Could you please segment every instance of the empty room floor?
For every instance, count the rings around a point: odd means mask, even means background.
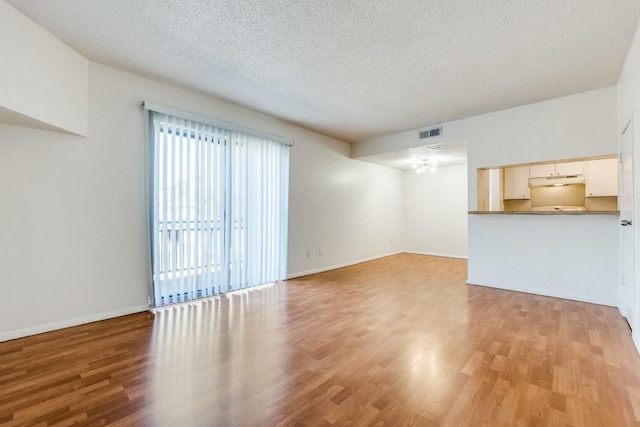
[[[634,348],[627,325],[615,308],[488,288],[466,285],[466,260],[402,254],[349,267],[249,290],[6,342],[0,344],[0,425],[272,426],[277,425],[324,426],[352,425],[479,426],[551,425],[640,426],[640,357]]]

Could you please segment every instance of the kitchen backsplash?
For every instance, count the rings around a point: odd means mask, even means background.
[[[548,206],[585,206],[585,184],[572,184],[570,185],[554,187],[536,187],[531,189],[531,207]]]
[[[585,198],[585,184],[572,184],[572,185],[553,187],[537,187],[531,189],[531,200],[504,200],[504,211],[529,211],[532,207],[547,206],[585,206],[587,211],[614,211],[618,210],[617,197],[597,197]]]
[[[585,206],[588,211],[618,211],[618,198],[614,196],[609,197],[591,197],[585,199]]]
[[[511,212],[519,212],[530,211],[531,207],[531,200],[504,200],[504,211]]]

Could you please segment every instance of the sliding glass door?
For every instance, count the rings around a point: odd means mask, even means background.
[[[151,218],[151,242],[154,300],[156,307],[281,280],[286,277],[286,264],[289,145],[260,137],[166,114],[150,111],[151,157],[152,161]]]

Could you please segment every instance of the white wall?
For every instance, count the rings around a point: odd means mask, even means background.
[[[468,158],[468,210],[477,210],[477,169],[483,167],[493,167],[517,164],[599,156],[617,153],[616,125],[616,87],[610,87],[459,120],[443,124],[443,136],[433,143],[466,143]],[[352,157],[357,158],[416,147],[423,144],[418,140],[416,129],[356,143],[352,149]]]
[[[618,112],[617,119],[617,133],[621,134],[631,115],[632,111],[637,111],[640,104],[640,25],[636,32],[634,40],[626,58],[624,66],[618,82],[617,91],[618,96],[617,101]],[[640,119],[636,114],[635,119],[637,124]]]
[[[403,232],[404,228],[403,207],[403,173],[400,171],[350,159],[348,144],[315,134],[298,130],[293,136],[296,140],[291,159],[289,228],[289,278],[351,264],[355,261],[371,259],[386,254],[398,253],[404,249]],[[311,257],[305,257],[308,250]]]
[[[504,215],[478,214],[469,216],[469,228],[474,231],[469,234],[469,283],[613,306],[618,304],[617,280],[618,276],[618,215]]]
[[[466,143],[468,152],[467,194],[467,210],[477,210],[477,169],[483,167],[502,166],[515,164],[609,155],[617,152],[616,125],[616,87],[601,89],[478,116],[443,124],[443,136],[437,139],[437,143]],[[356,143],[352,147],[352,157],[357,158],[413,148],[423,144],[418,140],[416,129]],[[437,239],[438,247],[430,246],[436,243],[425,236],[412,236],[410,231],[407,235],[407,250],[428,251],[415,249],[429,247],[429,252],[446,253],[450,250],[444,246],[445,238]],[[408,223],[419,215],[411,212],[412,207],[407,205],[406,212]],[[450,231],[454,233],[462,227],[454,226]],[[407,229],[411,231],[412,225],[407,223]],[[470,226],[468,234],[475,232]],[[451,234],[458,240],[459,234]],[[475,255],[469,250],[469,258]],[[435,223],[434,228],[444,225]]]
[[[87,115],[88,93],[88,61],[80,55],[2,0],[0,0],[0,55],[2,61],[0,68],[0,122],[16,124],[25,124],[33,127],[74,133],[80,135],[86,135],[88,124]]]
[[[635,226],[640,223],[640,197],[638,197],[640,186],[640,139],[637,135],[640,135],[640,26],[636,32],[633,43],[628,53],[618,84],[617,113],[617,135],[621,135],[630,119],[633,118],[634,182],[634,210],[633,227],[635,251],[635,269],[634,274],[635,278],[635,318],[630,321],[633,332],[633,338],[637,348],[640,352],[640,264],[640,227]]]
[[[290,185],[289,274],[318,270],[403,250],[403,172],[350,159],[348,144],[277,120],[171,86],[152,81],[94,63],[89,64],[89,138],[4,124],[0,124],[0,223],[4,227],[0,242],[0,262],[2,297],[0,301],[0,340],[146,309],[149,297],[144,192],[145,166],[142,100],[149,100],[295,139],[291,154]],[[305,249],[312,251],[310,259],[305,257]],[[323,247],[324,256],[316,254]]]
[[[611,292],[617,285],[617,250],[610,252],[612,242],[617,242],[616,217],[583,219],[574,216],[559,218],[555,222],[500,215],[491,218],[470,215],[468,221],[468,276],[471,283],[616,305]],[[467,189],[467,210],[477,210],[477,168],[601,156],[617,153],[616,114],[616,87],[610,87],[446,123],[438,143],[466,143],[468,158]],[[362,157],[413,148],[421,144],[414,130],[356,143],[352,149],[352,157]],[[603,245],[596,239],[583,239],[578,254],[585,253],[602,255],[603,263],[585,261],[583,266],[575,258],[570,264],[557,255],[573,250],[573,243],[564,239],[576,235],[580,229],[587,234],[591,225],[602,234]],[[412,207],[407,203],[407,248],[411,250],[419,245],[425,247],[435,243],[423,234],[412,235],[421,214],[411,212]],[[544,265],[539,264],[536,255],[543,247],[538,242],[554,235],[554,256],[543,256]],[[448,235],[458,240],[457,228],[441,233],[437,240],[440,249],[429,248],[428,252],[442,252]],[[439,211],[431,228],[448,227],[445,211]],[[579,227],[571,233],[555,226],[566,223]],[[566,278],[573,275],[584,280],[580,286]],[[558,274],[544,274],[545,269]],[[501,263],[501,258],[512,262]],[[584,256],[584,260],[597,258]]]
[[[418,138],[419,129],[415,129],[362,141],[352,144],[351,155],[352,158],[366,158],[366,157],[406,150],[426,145],[424,141]],[[459,144],[466,144],[468,136],[465,125],[467,119],[458,121],[448,122],[443,125],[443,135],[433,140],[429,140],[429,144],[448,144],[452,143]]]
[[[469,215],[469,250],[468,279],[470,283],[555,296],[589,302],[616,305],[618,260],[617,247],[617,217],[561,216],[553,217],[494,215]],[[606,155],[617,153],[616,120],[616,87],[611,87],[475,117],[457,125],[459,131],[468,133],[469,201],[470,210],[476,210],[477,199],[476,168]]]
[[[470,210],[476,210],[477,199],[476,168],[579,158],[602,156],[617,153],[616,122],[616,87],[610,87],[479,116],[456,123],[456,131],[468,135],[469,199]]]
[[[439,167],[434,174],[430,173],[417,174],[414,170],[405,171],[405,234],[406,250],[410,252],[442,256],[467,258],[467,169],[466,165]]]

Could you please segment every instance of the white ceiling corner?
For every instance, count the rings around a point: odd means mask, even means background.
[[[354,142],[616,84],[640,17],[639,0],[398,0],[370,0],[309,2],[296,0],[108,0],[6,0],[88,59],[159,80],[175,83],[349,142]]]

